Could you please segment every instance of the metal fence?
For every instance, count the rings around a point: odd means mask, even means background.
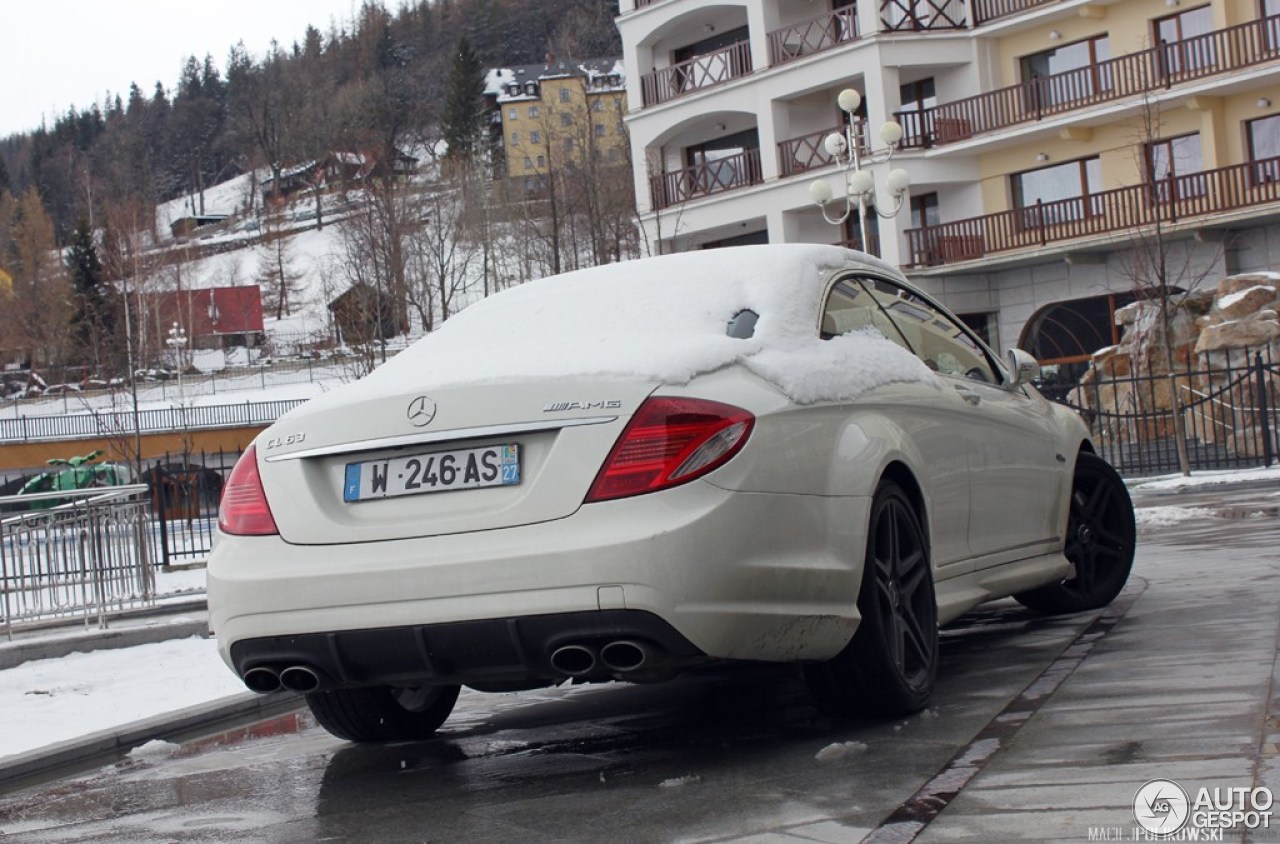
[[[151,491],[157,529],[152,535],[153,559],[162,566],[203,561],[211,550],[217,522],[217,512],[223,486],[241,452],[220,451],[165,455],[151,461],[140,477]]]
[[[3,599],[3,628],[11,639],[14,624],[49,619],[82,617],[86,626],[95,618],[99,627],[107,627],[107,613],[151,605],[155,602],[155,576],[150,557],[152,524],[147,486],[136,486],[0,497],[0,595]],[[3,512],[11,506],[30,508],[19,512]]]
[[[1075,409],[1088,422],[1098,452],[1124,475],[1138,476],[1179,471],[1172,396],[1176,395],[1182,419],[1188,458],[1192,470],[1228,469],[1270,465],[1277,455],[1279,419],[1276,409],[1280,388],[1280,364],[1269,347],[1263,350],[1223,350],[1191,358],[1170,374],[1140,375],[1132,371],[1094,376],[1073,387],[1044,389],[1046,396]]]
[[[271,424],[286,412],[304,403],[302,399],[170,408],[142,411],[110,410],[54,416],[22,416],[15,419],[0,419],[0,442],[21,442],[129,435],[134,432],[151,433],[248,426]]]

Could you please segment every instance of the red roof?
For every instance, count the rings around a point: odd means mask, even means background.
[[[256,285],[234,287],[222,287],[152,294],[153,306],[158,314],[158,321],[165,326],[177,321],[190,337],[261,332],[263,328],[263,312],[260,288]]]

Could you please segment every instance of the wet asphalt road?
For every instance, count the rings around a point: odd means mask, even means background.
[[[1137,575],[1113,610],[1064,618],[1042,618],[1007,600],[981,608],[944,632],[942,668],[932,708],[910,719],[888,722],[835,722],[817,714],[793,670],[754,668],[691,677],[656,686],[606,685],[495,695],[465,692],[454,714],[434,741],[381,747],[356,746],[334,739],[298,714],[256,726],[252,737],[239,732],[185,744],[172,755],[135,756],[112,766],[0,798],[0,837],[7,841],[364,841],[684,841],[689,840],[858,841],[893,817],[930,819],[968,781],[956,772],[975,772],[1000,741],[990,736],[1016,730],[1088,654],[1088,646],[1124,624],[1124,611],[1140,602],[1154,572],[1173,559],[1195,560],[1224,548],[1272,548],[1280,537],[1280,497],[1274,487],[1142,496],[1142,505],[1204,508],[1213,514],[1143,530]]]

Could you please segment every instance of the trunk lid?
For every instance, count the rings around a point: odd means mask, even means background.
[[[568,384],[547,381],[495,383],[420,391],[399,387],[377,391],[347,388],[315,400],[283,416],[257,439],[263,486],[283,540],[297,544],[331,544],[387,540],[502,528],[562,518],[575,512],[630,416],[656,386],[652,383],[619,380],[575,381]]]

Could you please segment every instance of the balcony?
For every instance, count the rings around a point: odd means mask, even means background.
[[[859,38],[857,11],[853,6],[846,6],[812,19],[768,33],[770,65],[775,66],[805,56],[821,52]]]
[[[881,26],[884,31],[893,32],[916,32],[949,31],[966,28],[965,5],[964,0],[881,0]]]
[[[996,19],[1012,16],[1039,7],[1058,2],[1060,0],[973,0],[973,12],[976,25],[980,25]]]
[[[720,50],[700,55],[674,65],[656,70],[641,77],[641,89],[644,107],[655,105],[752,73],[752,65],[749,41],[740,41]]]
[[[922,268],[983,259],[996,254],[1123,231],[1159,222],[1169,223],[1280,202],[1280,156],[1186,175],[1152,184],[1129,186],[1079,198],[1047,202],[974,218],[907,230],[911,268]]]
[[[788,139],[778,142],[779,170],[781,178],[796,175],[835,164],[836,160],[826,149],[824,143],[827,136],[833,133],[844,135],[845,129],[844,125],[836,125],[798,137]],[[866,156],[870,151],[867,139],[856,127],[855,132],[861,153]]]
[[[655,211],[679,205],[700,197],[726,192],[763,182],[759,149],[748,149],[740,153],[712,160],[675,171],[650,176],[651,205]]]
[[[1102,103],[1165,89],[1183,83],[1240,70],[1280,58],[1280,16],[1273,16],[1122,56],[1107,61],[1043,77],[920,111],[896,115],[904,128],[903,146],[922,148],[947,144]]]

